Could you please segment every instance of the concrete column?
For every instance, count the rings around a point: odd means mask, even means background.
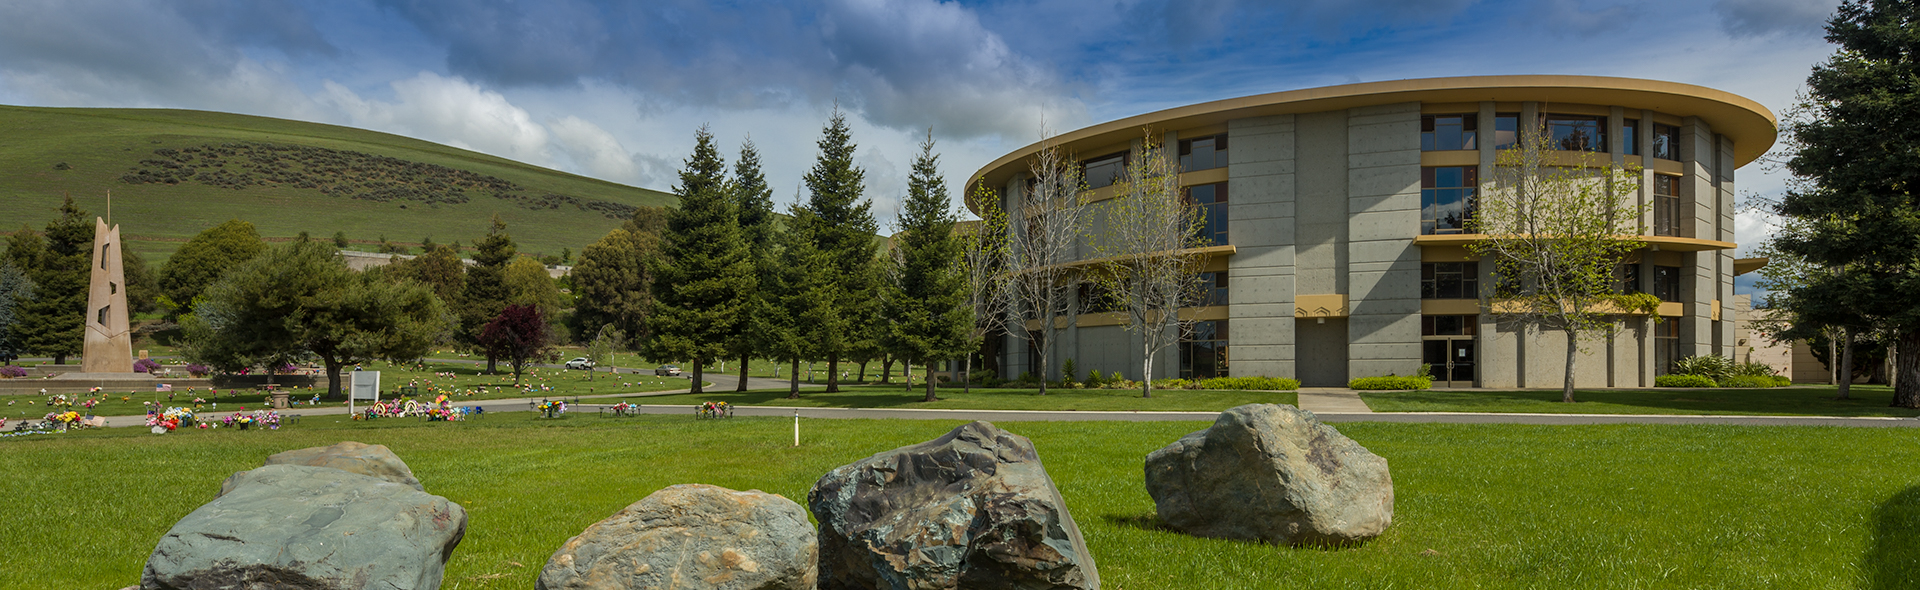
[[[1650,110],[1637,111],[1641,122],[1640,133],[1636,135],[1637,151],[1641,156],[1643,164],[1642,175],[1642,186],[1639,203],[1643,210],[1642,223],[1650,234],[1654,225],[1654,213],[1652,209],[1652,198],[1654,169],[1652,154],[1652,135],[1654,123],[1654,112]]]
[[[1723,135],[1716,135],[1717,161],[1715,166],[1718,201],[1718,239],[1727,242],[1736,242],[1735,202],[1736,198],[1734,175],[1737,164],[1731,139]],[[1734,299],[1733,262],[1735,258],[1735,250],[1719,250],[1716,273],[1721,311],[1721,318],[1716,327],[1717,346],[1721,355],[1730,357],[1736,355],[1737,337],[1737,314],[1732,304]]]
[[[1680,130],[1680,153],[1685,173],[1680,182],[1682,236],[1712,239],[1718,236],[1719,215],[1718,208],[1719,195],[1714,167],[1718,162],[1716,142],[1708,125],[1696,117],[1687,117]],[[1687,313],[1682,317],[1680,345],[1683,356],[1716,354],[1716,330],[1712,319],[1712,307],[1719,294],[1718,251],[1687,252],[1681,278],[1682,299],[1687,303]]]
[[[1349,375],[1355,377],[1395,374],[1406,375],[1416,372],[1421,359],[1420,251],[1412,242],[1419,231],[1421,155],[1419,141],[1420,103],[1413,102],[1357,108],[1348,110],[1348,155]]]
[[[1237,119],[1229,122],[1228,240],[1237,250],[1228,262],[1229,298],[1228,334],[1231,375],[1295,377],[1295,330],[1293,317],[1296,273],[1296,147],[1296,119],[1291,115]],[[1340,149],[1329,144],[1313,144],[1314,153]],[[1172,366],[1177,370],[1177,353]]]

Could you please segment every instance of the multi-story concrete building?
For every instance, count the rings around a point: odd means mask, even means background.
[[[1186,311],[1200,323],[1156,368],[1157,376],[1261,375],[1297,377],[1308,385],[1342,385],[1351,377],[1414,373],[1423,362],[1432,364],[1438,386],[1523,387],[1560,385],[1566,344],[1559,333],[1529,333],[1495,323],[1477,286],[1491,283],[1492,265],[1476,260],[1464,246],[1481,237],[1463,232],[1480,179],[1492,179],[1497,153],[1529,133],[1545,133],[1568,154],[1554,154],[1561,162],[1600,161],[1644,170],[1637,199],[1647,210],[1645,244],[1621,270],[1624,286],[1661,297],[1661,321],[1622,316],[1619,335],[1591,344],[1578,366],[1578,386],[1646,387],[1677,357],[1736,352],[1733,277],[1765,262],[1734,259],[1734,171],[1767,151],[1777,138],[1777,120],[1768,109],[1746,98],[1699,86],[1646,80],[1574,76],[1491,76],[1376,82],[1242,97],[1164,110],[1073,131],[1048,140],[1082,162],[1093,201],[1112,198],[1110,186],[1149,129],[1179,151],[1184,190],[1206,209],[1213,238],[1207,270],[1216,287],[1210,305]],[[1075,310],[1054,348],[1053,368],[1072,358],[1080,368],[1138,376],[1141,354],[1116,314]],[[1015,217],[1036,144],[1002,156],[975,176],[1000,192],[1004,207]],[[1020,375],[1038,361],[1022,335],[988,345],[1004,377]]]

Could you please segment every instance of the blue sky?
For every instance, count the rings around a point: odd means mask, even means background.
[[[877,215],[891,220],[918,138],[933,130],[951,187],[997,155],[1037,140],[1043,126],[1057,131],[1194,102],[1343,83],[1438,76],[1553,73],[1636,77],[1692,83],[1745,95],[1781,113],[1790,105],[1811,67],[1831,53],[1820,29],[1835,0],[1581,1],[1370,0],[1271,2],[1240,0],[990,1],[828,0],[812,3],[676,0],[638,2],[473,0],[11,0],[0,4],[0,103],[23,105],[165,107],[228,111],[365,127],[426,139],[648,188],[668,190],[700,124],[710,125],[729,153],[750,136],[762,153],[778,200],[794,199],[826,115],[837,105],[849,113]],[[1776,196],[1785,179],[1757,162],[1739,171],[1741,192]],[[1740,241],[1755,244],[1767,234],[1764,216],[1741,217]]]

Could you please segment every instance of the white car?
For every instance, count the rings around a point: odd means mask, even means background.
[[[591,370],[596,364],[592,361],[584,357],[579,357],[568,361],[564,364],[566,369],[585,370]]]

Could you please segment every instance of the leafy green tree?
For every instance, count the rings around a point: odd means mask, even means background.
[[[205,288],[217,282],[225,272],[240,265],[265,250],[267,246],[254,226],[249,222],[233,219],[201,232],[191,239],[172,255],[161,269],[158,283],[161,293],[175,306],[171,313],[176,316],[191,313],[195,300]]]
[[[1791,156],[1785,167],[1803,182],[1787,191],[1777,212],[1801,221],[1775,236],[1777,248],[1819,266],[1839,270],[1833,277],[1797,290],[1793,298],[1836,302],[1877,321],[1896,346],[1893,407],[1920,407],[1920,264],[1920,179],[1920,135],[1910,131],[1920,124],[1920,97],[1911,81],[1920,76],[1920,4],[1887,0],[1850,0],[1842,4],[1827,25],[1827,39],[1840,49],[1809,76],[1804,99],[1784,126]]]
[[[346,249],[349,245],[349,241],[344,231],[337,231],[333,236],[332,241],[335,247],[341,249]]]
[[[582,249],[579,262],[571,271],[576,299],[573,323],[576,334],[598,334],[610,327],[618,331],[644,338],[647,318],[652,304],[647,279],[648,259],[642,255],[634,234],[624,229],[614,229],[599,240]]]
[[[1814,356],[1826,364],[1836,388],[1836,399],[1849,399],[1857,349],[1862,348],[1859,336],[1870,331],[1875,322],[1839,296],[1846,285],[1846,268],[1829,268],[1811,263],[1797,255],[1779,249],[1780,237],[1804,234],[1812,230],[1803,220],[1785,217],[1782,229],[1755,253],[1769,261],[1759,271],[1761,278],[1755,286],[1767,291],[1764,307],[1754,310],[1756,317],[1751,325],[1755,331],[1776,342],[1808,341],[1814,348]]]
[[[508,305],[511,293],[505,278],[507,267],[515,257],[516,247],[503,221],[495,214],[487,236],[476,241],[473,259],[476,264],[466,270],[466,280],[457,314],[461,320],[457,341],[464,345],[484,350],[479,341],[480,332]],[[497,359],[489,353],[487,370],[489,374],[495,373]]]
[[[1481,193],[1474,216],[1466,222],[1468,231],[1489,236],[1466,247],[1477,256],[1492,261],[1497,278],[1490,309],[1499,322],[1522,330],[1563,332],[1566,344],[1562,402],[1573,403],[1574,377],[1583,337],[1593,338],[1625,327],[1621,313],[1641,312],[1657,318],[1658,298],[1644,293],[1618,293],[1615,289],[1615,270],[1642,242],[1636,236],[1646,233],[1640,223],[1644,209],[1633,200],[1641,174],[1637,167],[1616,168],[1592,155],[1575,167],[1549,161],[1557,152],[1547,135],[1536,129],[1523,133],[1518,147],[1500,152],[1495,182]]]
[[[119,245],[122,257],[123,278],[129,310],[136,313],[147,313],[160,309],[158,304],[160,293],[157,277],[142,255],[128,246],[128,242],[123,239]]]
[[[691,391],[701,393],[704,365],[727,355],[729,341],[741,332],[753,282],[754,269],[738,223],[738,209],[732,197],[724,165],[714,146],[711,135],[704,127],[697,132],[695,151],[687,160],[675,190],[680,206],[669,212],[660,255],[656,262],[652,292],[655,299],[648,353],[657,358],[686,358],[693,368]]]
[[[871,214],[871,203],[864,196],[864,171],[853,163],[857,146],[852,141],[844,114],[835,110],[818,143],[820,154],[804,180],[809,196],[805,208],[808,215],[795,217],[794,224],[824,258],[838,284],[833,301],[817,300],[809,314],[826,321],[800,324],[811,331],[816,345],[814,357],[828,362],[828,392],[839,392],[838,362],[859,351],[872,349],[875,332],[871,327],[879,318],[880,285],[874,236],[878,228]]]
[[[926,401],[936,401],[935,361],[966,354],[972,317],[967,304],[966,284],[960,263],[961,245],[953,232],[956,221],[944,180],[940,175],[931,131],[913,165],[900,221],[896,276],[887,306],[889,348],[898,356],[921,364],[925,374]]]
[[[535,305],[540,308],[544,317],[554,319],[561,312],[558,288],[545,266],[530,258],[521,257],[510,262],[503,278],[508,290],[509,295],[507,300],[509,304]]]
[[[965,225],[960,235],[962,253],[960,263],[966,286],[968,316],[971,321],[964,364],[966,391],[970,393],[974,351],[980,350],[988,336],[1005,333],[1011,303],[1003,270],[1008,256],[1009,235],[1006,216],[999,206],[1000,200],[996,191],[977,180],[973,185],[973,202],[980,212],[981,220]]]
[[[1179,309],[1199,305],[1204,291],[1201,274],[1207,257],[1195,248],[1212,245],[1205,240],[1206,220],[1202,209],[1181,191],[1176,157],[1149,132],[1114,186],[1114,198],[1102,204],[1107,220],[1096,244],[1104,261],[1088,279],[1111,297],[1123,315],[1124,326],[1140,347],[1142,397],[1151,397],[1154,360],[1161,351],[1177,343],[1182,333],[1190,333],[1194,320],[1179,317]],[[1073,380],[1069,370],[1062,380]]]
[[[729,342],[730,354],[739,360],[737,391],[747,391],[749,367],[753,355],[763,354],[767,346],[767,312],[772,304],[769,299],[770,280],[761,280],[773,271],[776,221],[772,200],[772,191],[762,173],[757,149],[750,139],[742,144],[739,159],[735,162],[732,192],[738,211],[738,224],[754,270],[749,277],[750,283],[741,331]]]
[[[490,357],[506,360],[513,372],[516,387],[520,385],[525,368],[531,363],[551,356],[551,328],[537,305],[511,304],[502,309],[502,313],[484,326],[481,333],[480,341]]]
[[[45,227],[43,248],[38,250],[36,262],[26,271],[37,287],[36,296],[19,309],[22,319],[17,329],[27,350],[53,357],[56,364],[64,364],[67,357],[81,354],[84,334],[84,317],[89,288],[94,223],[68,196],[60,210],[60,216]],[[23,246],[22,251],[34,249]]]
[[[393,277],[413,280],[429,286],[449,309],[460,309],[465,283],[465,266],[455,251],[447,245],[436,245],[420,256],[389,265]]]
[[[387,281],[349,269],[326,243],[307,241],[284,244],[242,264],[206,290],[201,306],[182,320],[188,358],[231,372],[254,365],[272,369],[308,356],[318,357],[326,368],[329,380],[328,397],[340,397],[340,371],[347,365],[377,359],[400,361],[420,358],[448,335],[454,319],[428,286],[411,280]]]
[[[25,353],[24,343],[17,330],[21,317],[20,312],[27,302],[34,298],[35,286],[27,274],[10,261],[0,259],[0,364],[10,364]]]

